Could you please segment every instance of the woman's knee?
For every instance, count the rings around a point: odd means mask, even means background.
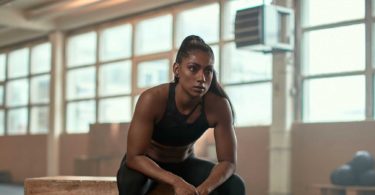
[[[117,176],[117,185],[119,192],[120,195],[126,194],[127,195],[138,195],[145,191],[147,187],[146,183],[147,183],[148,178],[142,174],[134,170],[130,169],[124,165],[122,165],[118,171]]]
[[[220,195],[223,194],[243,195],[245,195],[245,184],[242,178],[236,174],[234,174],[224,182],[220,187],[219,185],[218,191]]]

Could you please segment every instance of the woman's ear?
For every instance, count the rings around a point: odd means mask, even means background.
[[[179,64],[175,62],[173,65],[173,72],[176,78],[177,77],[178,78],[179,77],[179,73],[180,65]]]

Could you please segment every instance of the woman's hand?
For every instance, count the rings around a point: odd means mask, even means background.
[[[198,186],[197,189],[199,195],[208,195],[209,193],[209,192],[208,188],[206,188],[202,186]]]
[[[197,190],[194,186],[188,183],[181,178],[177,180],[173,186],[175,193],[175,195],[200,195]]]

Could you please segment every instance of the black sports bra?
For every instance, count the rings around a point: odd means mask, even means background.
[[[176,106],[175,99],[175,91],[176,83],[170,83],[167,104],[166,109],[163,116],[159,122],[154,125],[154,130],[152,135],[152,139],[157,142],[164,145],[171,146],[184,146],[194,142],[209,128],[208,122],[205,114],[204,107],[204,98],[202,98],[201,107],[201,112],[199,117],[195,121],[191,123],[187,123],[187,120],[197,107],[195,107],[190,114],[186,115],[181,114],[178,110]]]

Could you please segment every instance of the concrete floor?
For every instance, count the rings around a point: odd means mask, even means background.
[[[22,185],[10,184],[6,184],[0,183],[0,195],[24,195],[24,189]]]

